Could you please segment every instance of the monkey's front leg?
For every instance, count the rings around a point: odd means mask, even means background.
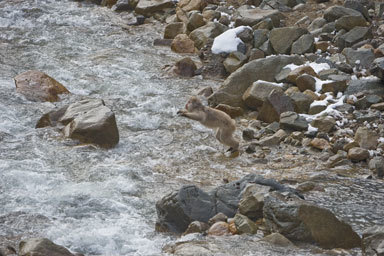
[[[204,117],[203,113],[197,112],[188,112],[187,110],[183,109],[181,110],[180,110],[176,113],[180,116],[187,117],[187,118],[201,122],[204,118]]]

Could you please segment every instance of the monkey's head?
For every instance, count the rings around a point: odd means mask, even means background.
[[[185,110],[186,109],[190,112],[198,110],[205,108],[204,107],[201,101],[198,97],[194,96],[192,96],[188,101],[185,106]]]

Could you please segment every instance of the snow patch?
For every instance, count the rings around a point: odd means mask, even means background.
[[[241,39],[236,36],[243,31],[245,31],[243,30],[250,27],[246,26],[240,26],[235,28],[226,31],[215,38],[211,49],[214,54],[226,53],[230,53],[236,51],[237,51],[237,46],[241,43],[243,43]]]

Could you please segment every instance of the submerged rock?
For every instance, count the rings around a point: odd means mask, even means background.
[[[272,193],[265,198],[263,211],[266,224],[270,231],[279,233],[291,240],[316,243],[321,247],[326,249],[337,248],[342,248],[349,249],[361,246],[361,238],[353,230],[351,226],[340,220],[329,210],[313,205],[301,200],[293,198],[287,198],[277,193]]]
[[[51,77],[44,73],[36,70],[31,70],[18,75],[14,78],[17,92],[23,94],[28,100],[35,101],[44,101],[55,102],[59,100],[59,94],[66,94],[70,93],[63,85]]]
[[[74,254],[73,254],[65,248],[56,244],[49,240],[45,238],[29,238],[31,239],[21,241],[19,247],[19,251],[18,255],[21,256],[33,256],[31,255],[38,256],[74,256]]]

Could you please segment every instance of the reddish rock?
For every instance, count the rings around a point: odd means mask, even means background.
[[[195,51],[195,46],[194,41],[193,41],[185,34],[178,34],[174,39],[171,44],[171,48],[174,52],[181,53],[194,53]]]
[[[55,102],[59,100],[59,94],[63,94],[70,93],[64,86],[51,77],[44,73],[36,70],[31,70],[18,75],[14,78],[17,92],[23,94],[28,100],[35,101],[43,101]]]
[[[323,150],[331,147],[330,146],[330,145],[328,141],[324,139],[320,138],[317,138],[313,139],[310,143],[311,146],[318,149]]]
[[[296,84],[296,79],[300,76],[304,74],[306,74],[310,75],[314,77],[318,77],[317,73],[314,71],[312,67],[308,66],[301,66],[303,67],[299,67],[291,71],[288,76],[287,79],[289,82]]]
[[[217,222],[210,227],[208,231],[208,235],[221,236],[228,235],[232,234],[229,231],[229,224],[225,222],[221,221]]]

